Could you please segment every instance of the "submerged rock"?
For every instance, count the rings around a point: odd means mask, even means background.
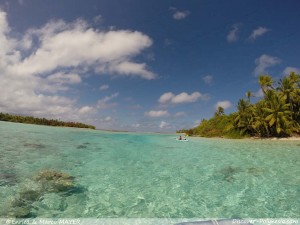
[[[10,217],[19,218],[23,218],[34,217],[32,213],[31,214],[32,204],[33,202],[38,201],[41,196],[42,193],[38,191],[34,190],[24,190],[19,193],[19,195],[14,199],[13,199],[10,205],[10,207],[8,207],[8,211],[7,216]]]
[[[0,176],[0,186],[7,186],[5,185],[11,186],[15,185],[17,182],[17,178],[15,174],[7,173],[1,173]]]
[[[77,149],[85,149],[89,147],[87,146],[91,144],[88,142],[86,142],[77,146]]]
[[[25,207],[29,204],[28,203],[26,200],[19,198],[15,199],[14,199],[11,204],[11,206],[15,208],[18,207]]]
[[[27,147],[39,149],[45,148],[46,146],[42,144],[30,143],[26,143],[25,142],[24,147]]]
[[[254,176],[258,176],[262,174],[264,171],[265,170],[258,168],[252,167],[247,169],[247,173],[248,173]]]
[[[74,180],[75,178],[66,173],[56,171],[52,170],[42,170],[33,179],[29,181],[30,183],[22,189],[16,197],[16,198],[12,200],[7,210],[7,217],[22,218],[34,217],[34,213],[37,206],[42,206],[42,207],[50,210],[63,211],[67,208],[68,205],[65,201],[65,197],[77,193],[82,193],[84,189],[76,185]]]
[[[235,167],[229,166],[224,168],[221,171],[221,172],[223,175],[223,180],[224,180],[228,182],[233,182],[235,179],[234,175],[235,177],[235,173],[236,174],[242,171],[241,170],[239,167]]]
[[[88,147],[85,145],[79,145],[78,144],[77,149],[86,149]]]
[[[52,170],[42,170],[42,172],[41,170],[35,179],[36,180],[40,180],[44,179],[49,180],[66,179],[72,179],[73,181],[74,177],[70,176],[69,174],[56,171]]]
[[[32,201],[28,201],[19,197],[20,198],[15,199],[12,201],[7,214],[8,217],[19,218],[27,218],[32,216],[31,213],[32,206],[31,205]]]
[[[69,175],[69,174],[64,173],[51,170],[44,170],[39,173],[37,177],[35,177],[35,180],[41,182],[43,187],[44,188],[46,192],[58,192],[69,191],[75,187],[74,177]]]
[[[49,210],[53,210],[64,211],[67,207],[67,203],[65,202],[65,198],[55,193],[48,193],[44,195],[41,200],[40,203],[44,209]]]
[[[31,207],[30,206],[26,206],[24,207],[15,207],[10,211],[8,215],[9,217],[18,218],[27,218],[32,217],[31,211]]]
[[[25,190],[21,192],[20,193],[20,199],[27,200],[25,201],[31,202],[36,201],[41,197],[42,193],[40,191],[30,190]]]

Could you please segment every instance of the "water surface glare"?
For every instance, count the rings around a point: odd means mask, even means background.
[[[136,218],[286,218],[300,218],[300,141],[238,140],[191,138],[189,142],[179,142],[174,139],[177,135],[161,134],[120,133],[68,128],[61,128],[0,122],[0,217],[14,216],[68,218],[80,217],[89,218],[119,218],[123,217]],[[67,191],[60,189],[56,192],[52,187],[46,187],[36,178],[40,172],[48,170],[66,173],[73,177],[76,188]]]

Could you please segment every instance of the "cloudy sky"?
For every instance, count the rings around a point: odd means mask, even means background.
[[[300,29],[300,0],[283,1],[259,0],[246,1],[238,0],[225,1],[207,0],[163,0],[159,1],[139,0],[109,0],[105,1],[91,0],[42,0],[0,0],[0,111],[17,114],[84,122],[95,125],[99,129],[114,129],[121,130],[171,132],[181,128],[189,128],[198,124],[201,119],[212,117],[217,106],[224,106],[226,114],[235,111],[237,102],[249,90],[256,94],[256,101],[261,95],[257,80],[258,75],[269,74],[277,79],[292,71],[300,72]]]

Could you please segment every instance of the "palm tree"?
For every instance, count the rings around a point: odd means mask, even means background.
[[[237,106],[238,111],[243,113],[244,112],[246,111],[249,106],[249,102],[245,101],[244,99],[240,99]]]
[[[279,81],[278,92],[279,90],[281,95],[282,95],[286,98],[286,102],[290,104],[290,109],[292,113],[292,117],[299,125],[300,123],[300,75],[297,75],[293,72],[291,72],[289,76],[283,78]]]
[[[265,106],[266,108],[266,104],[265,100],[261,100],[255,104],[253,112],[254,117],[254,121],[252,125],[253,129],[254,129],[256,134],[257,134],[261,137],[269,137],[270,135],[269,127],[268,123],[265,119],[266,116],[264,115],[266,114],[263,109]]]
[[[215,116],[220,116],[225,114],[224,109],[223,107],[219,106],[218,107],[215,113]]]
[[[241,134],[249,133],[253,135],[253,130],[254,132],[252,125],[254,117],[253,116],[253,107],[249,102],[244,100],[245,99],[240,99],[237,106],[238,111],[234,121],[235,123],[235,124],[240,131]]]
[[[266,105],[263,109],[263,110],[266,114],[265,120],[267,121],[272,132],[276,135],[290,135],[293,131],[291,126],[292,124],[292,118],[291,116],[292,114],[290,110],[290,104],[286,102],[286,97],[282,95],[277,94],[275,91],[269,91],[267,94],[267,98]]]
[[[292,81],[289,77],[285,77],[281,79],[280,80],[278,83],[279,84],[278,88],[277,88],[281,96],[282,95],[286,100],[286,104],[287,102],[290,106],[290,109],[293,113],[293,106],[292,97],[293,93],[295,90],[294,85]]]
[[[247,99],[248,97],[248,102],[250,102],[250,98],[253,97],[253,93],[251,91],[247,91],[246,94]]]
[[[264,94],[266,94],[267,90],[270,89],[274,89],[273,84],[274,82],[271,76],[267,75],[262,75],[260,76],[259,77],[259,83],[261,87]]]

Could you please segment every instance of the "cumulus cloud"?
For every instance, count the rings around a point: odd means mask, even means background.
[[[169,116],[169,115],[168,111],[164,111],[162,110],[156,111],[152,110],[152,111],[145,112],[145,114],[143,115],[150,117],[162,117]]]
[[[190,95],[184,92],[182,93],[177,95],[172,98],[171,102],[175,104],[186,103],[196,102],[202,95],[198,92],[195,92],[191,94]]]
[[[102,32],[88,27],[84,21],[79,20],[71,24],[66,23],[63,21],[58,21],[57,23],[51,22],[39,29],[28,31],[32,38],[37,37],[40,42],[38,49],[29,56],[25,58],[20,62],[10,67],[10,71],[16,74],[35,74],[48,73],[61,68],[74,68],[87,66],[96,67],[96,71],[100,73],[107,72],[131,76],[137,76],[148,79],[156,78],[154,74],[146,69],[146,63],[139,64],[131,61],[133,57],[140,53],[144,49],[151,46],[152,42],[148,36],[136,31],[121,30],[115,31]]]
[[[108,116],[104,118],[104,121],[108,122],[113,120],[114,119],[110,116]]]
[[[103,20],[103,19],[102,15],[98,15],[94,17],[93,20],[94,23],[97,24],[101,23]]]
[[[120,122],[118,118],[110,115],[109,116],[105,115],[98,117],[96,123],[100,129],[109,130],[122,130],[124,129],[124,125]]]
[[[95,110],[93,107],[89,106],[84,106],[82,107],[77,111],[81,114],[86,114],[94,112]]]
[[[160,126],[159,124],[159,128],[163,129],[169,127],[170,124],[164,121],[161,121]]]
[[[207,75],[203,77],[202,78],[205,84],[211,85],[213,81],[213,76],[211,75]]]
[[[158,101],[160,103],[164,104],[169,102],[172,101],[172,100],[175,95],[171,92],[166,92],[168,93],[163,93],[165,94],[161,95]]]
[[[190,13],[189,11],[177,11],[173,14],[173,18],[176,20],[181,20],[186,18]]]
[[[215,106],[216,110],[218,107],[222,107],[223,109],[227,109],[231,107],[232,105],[233,104],[229,101],[225,100],[226,101],[218,101]]]
[[[252,33],[249,38],[249,39],[253,41],[257,39],[258,37],[262,36],[266,33],[270,31],[270,29],[263,27],[260,27],[256,28],[256,29],[252,31]]]
[[[98,73],[112,74],[116,76],[132,76],[144,79],[153,79],[157,76],[149,70],[144,62],[138,63],[134,60],[142,51],[148,48],[152,45],[152,40],[146,35],[138,31],[124,30],[115,30],[103,31],[95,29],[89,26],[87,22],[83,20],[79,20],[69,23],[62,20],[51,21],[39,28],[30,28],[26,32],[19,35],[11,35],[11,30],[7,21],[7,14],[0,9],[0,111],[14,113],[28,114],[37,116],[54,117],[70,120],[78,120],[77,114],[81,115],[93,111],[91,108],[78,106],[78,102],[65,93],[76,85],[81,85],[82,81],[82,77],[91,71]],[[97,104],[97,109],[113,106],[109,99],[100,99]]]
[[[186,18],[190,13],[191,12],[187,10],[181,11],[174,7],[170,7],[170,9],[173,13],[173,19],[178,20],[182,20]]]
[[[109,87],[109,85],[105,84],[103,86],[102,84],[99,88],[99,90],[103,91],[108,89]]]
[[[111,102],[111,100],[117,97],[118,97],[119,93],[115,92],[117,93],[115,93],[109,96],[105,96],[105,97],[97,101],[97,108],[101,110],[112,108],[116,106],[118,104],[115,102]]]
[[[227,36],[227,41],[230,42],[236,42],[238,39],[238,33],[241,26],[241,24],[234,24],[233,26],[232,24],[232,29],[230,31]]]
[[[134,123],[136,124],[132,124],[132,127],[137,129],[138,128],[142,125],[138,123]]]
[[[286,76],[290,74],[291,72],[295,72],[296,74],[300,74],[300,68],[292,67],[286,67],[283,72],[283,75]]]
[[[81,83],[81,77],[77,74],[70,74],[59,72],[56,73],[51,75],[50,74],[47,78],[47,80],[53,83],[64,84],[74,84]]]
[[[122,62],[114,64],[115,63],[111,64],[108,68],[104,68],[102,66],[98,71],[102,71],[104,69],[104,72],[106,69],[109,71],[113,73],[114,72],[116,72],[121,75],[130,76],[137,76],[150,80],[155,78],[156,76],[155,74],[151,72],[146,69],[146,64],[144,63],[137,63],[125,61],[123,62]]]
[[[200,99],[205,99],[206,97],[206,96],[198,92],[195,92],[189,95],[189,94],[185,92],[179,93],[181,94],[176,95],[171,92],[167,92],[160,96],[158,102],[162,104],[166,104],[170,103],[177,104],[186,103],[190,103],[198,101]]]
[[[274,66],[281,63],[281,60],[279,58],[272,56],[264,54],[255,60],[256,67],[254,71],[254,73],[256,76],[261,75],[265,73],[267,73],[267,69],[270,67]]]

